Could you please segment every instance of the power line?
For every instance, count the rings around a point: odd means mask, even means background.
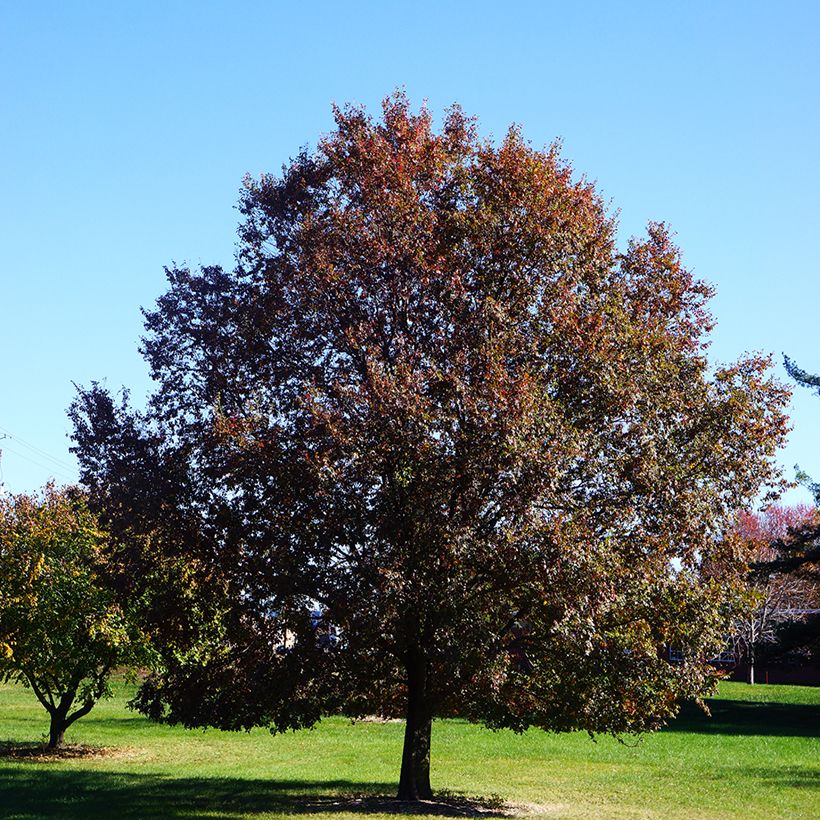
[[[3,492],[4,484],[4,479],[2,461],[2,449],[0,449],[0,493]],[[0,441],[9,437],[4,434],[0,434]]]
[[[25,453],[20,452],[7,446],[2,449],[3,451],[12,453],[17,456],[24,459],[56,476],[71,482],[75,481],[76,477],[64,469],[58,469],[52,464],[45,463],[36,459]]]
[[[21,445],[37,453],[39,457],[45,458],[66,470],[73,473],[74,467],[68,463],[58,458],[53,456],[43,449],[24,440],[14,434],[9,430],[0,425],[0,430],[5,434],[4,438],[9,438]]]

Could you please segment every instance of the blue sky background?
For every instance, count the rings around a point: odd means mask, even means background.
[[[372,109],[397,86],[405,86],[414,103],[426,98],[436,115],[455,100],[479,119],[482,133],[499,136],[515,121],[537,147],[562,137],[565,155],[620,209],[622,238],[641,232],[650,218],[672,225],[690,268],[716,286],[713,358],[728,362],[747,350],[786,352],[808,370],[820,372],[817,319],[820,288],[820,3],[806,2],[431,3],[119,2],[5,2],[0,5],[0,431],[2,479],[11,491],[31,490],[53,476],[60,482],[76,478],[65,411],[73,395],[73,383],[106,378],[111,386],[128,385],[138,399],[148,388],[147,370],[137,352],[141,305],[148,306],[164,290],[163,264],[174,262],[232,264],[237,216],[234,206],[243,174],[273,171],[332,127],[331,102],[360,102]],[[793,411],[794,433],[782,459],[790,476],[795,462],[820,478],[820,399],[798,388]],[[796,489],[788,500],[806,500],[807,492]]]

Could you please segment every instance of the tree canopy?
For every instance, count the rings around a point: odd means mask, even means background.
[[[97,384],[80,392],[72,410],[82,477],[113,530],[164,554],[190,558],[210,608],[199,624],[185,607],[163,622],[174,635],[160,670],[145,683],[136,702],[145,712],[164,720],[232,729],[263,725],[279,730],[311,725],[325,713],[404,715],[407,722],[398,796],[430,797],[430,726],[434,716],[457,715],[495,727],[622,733],[655,729],[676,712],[676,700],[707,693],[714,675],[706,660],[723,644],[743,567],[737,541],[727,535],[733,514],[780,479],[773,457],[785,434],[788,391],[770,376],[768,359],[754,355],[713,371],[707,360],[710,287],[690,274],[662,223],[618,251],[615,221],[590,183],[576,177],[556,146],[537,151],[513,127],[498,145],[480,138],[474,121],[453,107],[438,132],[428,111],[413,112],[402,93],[385,100],[380,121],[355,106],[335,110],[336,129],[276,174],[245,182],[237,267],[170,268],[168,290],[146,314],[143,350],[156,384],[145,411],[136,413]],[[701,564],[720,557],[728,568],[720,581],[703,576]],[[667,643],[684,649],[686,662],[673,666],[661,658]],[[322,623],[338,629],[338,641],[323,640]]]
[[[144,657],[142,637],[129,621],[110,587],[105,582],[108,562],[106,533],[102,532],[80,493],[47,485],[39,495],[0,496],[0,680],[16,679],[30,687],[50,716],[49,748],[61,747],[67,727],[88,713],[99,699],[109,694],[109,677],[114,670]]]

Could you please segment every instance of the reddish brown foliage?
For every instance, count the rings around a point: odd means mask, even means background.
[[[336,130],[277,175],[246,181],[238,269],[169,270],[170,290],[147,315],[145,351],[159,385],[145,420],[145,444],[127,444],[143,464],[188,465],[158,498],[196,537],[184,544],[159,520],[151,537],[208,565],[230,591],[222,625],[188,656],[169,653],[168,667],[142,689],[142,708],[190,724],[300,726],[335,708],[354,714],[405,712],[409,721],[401,793],[426,793],[430,719],[455,713],[496,726],[623,732],[655,728],[675,710],[675,698],[701,695],[710,685],[710,669],[703,661],[723,639],[735,585],[705,580],[698,566],[729,549],[722,537],[734,512],[779,478],[772,458],[785,433],[787,391],[771,378],[768,359],[752,356],[711,375],[705,354],[711,322],[706,305],[712,289],[689,273],[663,224],[618,253],[612,219],[592,185],[576,178],[555,147],[536,151],[512,128],[498,146],[478,138],[474,122],[453,108],[437,133],[427,110],[415,114],[400,94],[386,100],[380,123],[356,107],[336,110]],[[117,494],[105,489],[124,463],[117,424],[94,425],[100,392],[83,395],[77,439],[87,478],[117,510],[144,509],[155,488],[117,479]],[[342,636],[333,648],[313,639],[307,611],[315,601]],[[690,661],[674,668],[658,657],[665,642],[686,648]]]

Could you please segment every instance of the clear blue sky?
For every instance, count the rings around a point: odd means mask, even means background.
[[[172,262],[232,264],[237,216],[234,206],[243,174],[272,171],[332,126],[331,102],[359,101],[375,111],[382,97],[402,84],[416,103],[426,98],[437,115],[454,100],[479,118],[482,132],[498,136],[515,121],[536,146],[563,137],[566,156],[620,208],[623,238],[642,230],[648,219],[665,220],[673,226],[689,266],[716,286],[713,357],[727,362],[746,350],[785,351],[810,371],[820,371],[817,316],[820,287],[820,3],[784,3],[314,2],[7,2],[0,6],[0,431],[16,437],[0,441],[4,485],[14,491],[31,490],[53,475],[59,481],[75,478],[65,410],[73,395],[72,381],[129,385],[138,399],[148,388],[147,372],[137,352],[141,305],[150,305],[164,288],[162,265]],[[820,399],[801,389],[793,406],[794,433],[781,461],[789,468],[796,462],[820,478]]]

